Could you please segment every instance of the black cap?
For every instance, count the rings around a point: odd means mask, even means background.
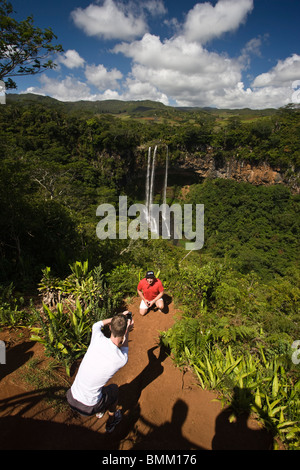
[[[154,272],[152,271],[147,271],[146,276],[144,277],[149,278],[155,278]]]

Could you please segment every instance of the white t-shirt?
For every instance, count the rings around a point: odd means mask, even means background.
[[[85,355],[81,363],[77,374],[71,389],[72,394],[75,399],[87,406],[92,406],[98,403],[102,395],[102,388],[117,371],[127,363],[128,357],[128,347],[118,347],[108,338],[102,333],[103,322],[99,321],[93,325],[92,330],[91,342]]]

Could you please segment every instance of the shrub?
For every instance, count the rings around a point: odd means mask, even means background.
[[[88,271],[88,263],[75,262],[71,267],[72,274],[63,280],[52,276],[50,268],[43,269],[43,276],[39,286],[41,293],[47,304],[43,302],[42,311],[34,310],[35,318],[39,325],[31,328],[32,333],[31,340],[43,343],[47,354],[57,359],[65,365],[68,374],[70,374],[70,368],[73,362],[85,354],[90,339],[92,324],[98,321],[112,316],[116,308],[116,302],[110,295],[101,266],[96,267],[92,271]]]

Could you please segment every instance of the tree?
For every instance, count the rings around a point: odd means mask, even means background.
[[[34,26],[32,16],[27,17],[27,19],[19,22],[10,16],[14,13],[12,4],[6,0],[0,0],[0,80],[6,79],[5,84],[7,89],[17,88],[16,84],[11,77],[27,75],[33,75],[42,72],[47,69],[52,69],[57,66],[50,58],[54,53],[63,52],[62,46],[52,44],[52,41],[57,38],[50,28],[43,30]]]

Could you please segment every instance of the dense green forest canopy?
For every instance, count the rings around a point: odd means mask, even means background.
[[[238,159],[253,162],[266,162],[273,166],[288,169],[299,170],[300,161],[300,136],[299,109],[289,106],[280,109],[252,110],[248,109],[234,110],[219,110],[211,108],[175,108],[151,101],[125,102],[114,100],[91,102],[84,101],[76,102],[61,102],[52,98],[29,94],[21,95],[8,94],[7,102],[11,107],[18,108],[22,114],[27,109],[27,119],[34,119],[37,109],[53,111],[45,118],[48,122],[53,117],[54,127],[56,121],[64,127],[66,133],[72,134],[75,126],[81,135],[89,128],[88,134],[94,144],[90,149],[92,159],[98,151],[106,150],[119,153],[123,151],[122,145],[130,151],[136,146],[155,142],[169,145],[171,156],[178,157],[181,151],[206,153],[208,147],[212,147],[217,152],[221,152],[223,156],[233,156]]]
[[[59,270],[74,259],[101,257],[111,263],[115,253],[122,249],[122,242],[108,243],[100,242],[95,235],[96,219],[95,214],[97,205],[105,202],[116,203],[120,194],[128,195],[132,202],[144,195],[143,181],[139,185],[135,178],[136,169],[145,167],[148,145],[168,144],[171,165],[187,153],[204,156],[209,148],[224,158],[228,156],[254,162],[263,161],[292,173],[299,169],[300,144],[300,127],[299,110],[290,108],[261,111],[241,110],[237,111],[192,109],[178,109],[151,102],[133,102],[61,103],[50,98],[31,95],[8,95],[8,103],[0,109],[1,169],[1,281],[6,282],[19,279],[30,281],[37,278],[44,265],[53,265]],[[258,188],[226,181],[208,182],[190,189],[189,200],[204,203],[206,212],[204,250],[218,257],[230,256],[242,270],[258,269],[259,273],[282,272],[295,260],[297,231],[297,198],[286,187]]]

